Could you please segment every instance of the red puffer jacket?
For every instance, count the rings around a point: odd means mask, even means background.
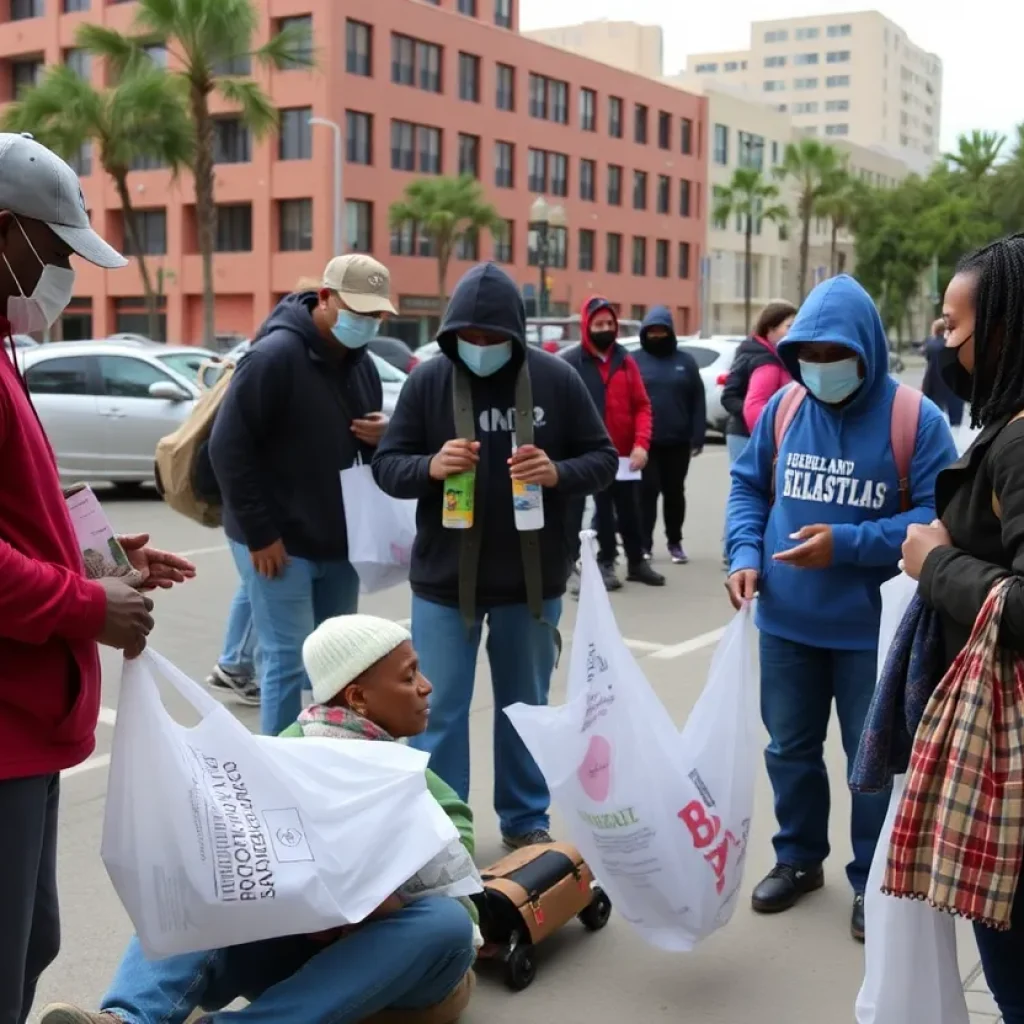
[[[651,404],[639,369],[635,361],[618,342],[606,353],[600,354],[590,342],[590,324],[597,311],[612,309],[606,300],[591,298],[584,305],[581,316],[582,344],[567,350],[563,358],[577,369],[603,418],[613,444],[621,456],[628,456],[636,446],[649,451],[652,432],[652,413]]]

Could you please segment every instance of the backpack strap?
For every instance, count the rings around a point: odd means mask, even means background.
[[[890,431],[891,445],[898,474],[901,512],[910,511],[912,504],[910,474],[916,444],[920,414],[922,395],[920,391],[903,384],[898,384],[892,404]]]
[[[774,504],[777,461],[783,440],[807,394],[806,389],[801,385],[793,383],[786,387],[775,410],[773,427],[774,431],[774,451],[771,476],[771,502]]]

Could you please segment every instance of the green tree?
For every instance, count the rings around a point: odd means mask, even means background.
[[[858,183],[852,178],[844,161],[825,181],[815,207],[816,216],[827,218],[830,224],[830,257],[829,262],[830,276],[843,272],[845,256],[838,248],[838,239],[839,233],[850,226],[859,194]]]
[[[438,296],[442,313],[447,301],[448,267],[460,239],[476,237],[486,228],[494,237],[504,233],[504,222],[493,206],[486,202],[480,182],[468,174],[457,177],[436,176],[418,179],[407,185],[402,198],[391,205],[389,215],[391,229],[398,229],[412,225],[430,240],[438,263]]]
[[[729,185],[714,187],[714,221],[720,225],[725,225],[734,214],[742,219],[744,226],[744,310],[746,330],[749,334],[752,323],[752,277],[753,235],[760,232],[763,221],[780,225],[788,220],[789,210],[780,200],[780,190],[777,185],[766,180],[761,171],[755,168],[741,167],[735,170]]]
[[[829,182],[835,180],[835,173],[840,164],[836,150],[812,137],[803,137],[797,142],[787,144],[782,162],[775,172],[779,179],[793,181],[796,191],[797,214],[801,227],[801,236],[799,250],[799,296],[801,303],[806,295],[810,244],[811,223],[819,203],[827,191]]]
[[[158,339],[157,290],[153,285],[127,180],[134,163],[141,158],[155,158],[176,174],[193,160],[194,134],[182,89],[157,67],[140,65],[108,89],[97,89],[67,66],[52,67],[37,86],[27,89],[20,100],[7,107],[2,118],[3,131],[27,131],[66,159],[77,158],[86,144],[95,143],[100,165],[112,179],[121,202],[125,236],[130,252],[137,257],[147,311],[149,336]]]
[[[1007,159],[996,168],[993,185],[994,205],[994,212],[1000,222],[1002,233],[1013,233],[1024,230],[1024,123],[1016,126],[1013,148]]]
[[[239,108],[243,122],[257,139],[268,134],[277,127],[277,112],[270,98],[249,74],[252,63],[271,70],[313,66],[314,61],[308,32],[297,26],[276,34],[262,48],[253,45],[260,18],[255,0],[138,0],[131,35],[90,23],[78,31],[79,44],[107,60],[118,74],[150,61],[144,47],[154,44],[166,46],[174,67],[165,73],[183,83],[196,137],[192,167],[195,183],[198,244],[202,260],[205,344],[213,345],[215,331],[214,314],[213,255],[216,224],[214,197],[214,123],[210,111],[210,96],[216,93]]]
[[[946,161],[955,168],[962,172],[969,182],[976,184],[988,175],[995,166],[1006,140],[1005,136],[992,132],[973,130],[969,135],[961,134],[958,139],[957,152],[944,154]]]

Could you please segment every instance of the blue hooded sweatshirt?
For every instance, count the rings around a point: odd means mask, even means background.
[[[850,277],[842,274],[817,286],[806,299],[780,348],[778,353],[796,381],[800,381],[799,353],[802,342],[826,342],[844,345],[859,357],[864,373],[863,385],[843,406],[828,406],[808,394],[786,432],[776,462],[774,432],[781,392],[766,406],[741,457],[734,463],[728,509],[728,546],[731,572],[752,568],[760,572],[756,622],[763,632],[810,646],[846,650],[870,650],[876,648],[881,604],[879,587],[896,573],[902,544],[910,523],[930,523],[935,517],[934,487],[937,474],[958,458],[950,430],[935,404],[923,398],[910,477],[912,510],[901,513],[897,469],[890,439],[892,406],[897,384],[888,373],[888,348],[882,322],[869,295]],[[792,535],[813,523],[832,526],[833,565],[820,571],[798,568],[773,560],[773,555],[799,545]],[[771,499],[773,464],[775,468],[775,501]]]

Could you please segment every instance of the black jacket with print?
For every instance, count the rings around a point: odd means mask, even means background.
[[[534,406],[534,442],[558,466],[558,487],[544,490],[544,526],[540,536],[544,599],[563,595],[573,556],[567,544],[567,499],[603,491],[614,479],[619,461],[602,421],[579,375],[565,361],[525,344],[525,311],[515,283],[496,266],[486,263],[469,272],[455,289],[438,337],[443,354],[416,367],[403,388],[394,415],[373,460],[374,477],[383,491],[397,498],[418,499],[417,532],[409,577],[414,594],[447,605],[458,605],[459,559],[462,532],[442,526],[443,485],[429,477],[429,461],[447,441],[456,437],[453,401],[453,375],[458,358],[457,331],[473,327],[504,335],[513,342],[513,358],[504,368],[486,379],[470,374],[477,439],[481,444],[475,515],[482,523],[483,534],[477,589],[477,607],[526,602],[526,594],[521,549],[515,524],[508,460],[511,454],[517,372],[525,358],[530,375]]]

